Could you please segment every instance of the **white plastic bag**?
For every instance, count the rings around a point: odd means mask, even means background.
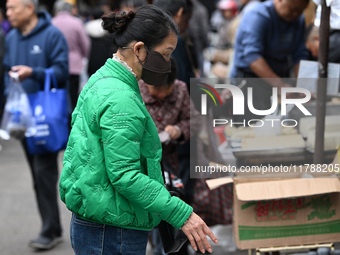
[[[15,76],[10,78],[7,100],[5,106],[3,116],[1,123],[0,134],[0,138],[7,140],[11,138],[21,139],[25,136],[32,136],[35,132],[35,125],[34,120],[32,117],[32,113],[29,101],[27,95],[24,90],[17,76]]]

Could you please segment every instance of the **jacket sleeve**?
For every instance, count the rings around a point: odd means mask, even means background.
[[[244,61],[246,62],[248,66],[252,63],[258,59],[262,57],[265,50],[265,41],[268,28],[268,19],[259,15],[255,13],[249,12],[245,18],[244,16],[241,22],[240,28],[237,35],[242,37],[242,44],[244,49],[243,52]]]
[[[53,68],[57,81],[60,86],[64,87],[68,79],[68,46],[66,40],[62,34],[59,30],[52,26],[51,26],[48,34],[46,38],[48,47],[47,52],[46,50],[47,56],[47,60],[48,64],[47,68]],[[33,69],[32,78],[36,80],[43,85],[45,74],[45,67],[34,67]]]
[[[123,196],[133,204],[135,204],[151,213],[156,214],[161,218],[177,228],[181,227],[190,215],[192,211],[191,207],[178,198],[170,196],[164,185],[146,175],[141,169],[141,142],[143,136],[150,136],[145,127],[147,121],[138,104],[142,104],[135,101],[137,95],[127,96],[127,93],[122,93],[119,98],[119,102],[113,102],[112,105],[101,111],[100,126],[102,133],[104,155],[107,174],[113,187]],[[156,167],[159,162],[150,157],[146,160],[148,168]],[[153,148],[147,148],[151,151],[150,155],[153,154],[152,150],[158,151]]]

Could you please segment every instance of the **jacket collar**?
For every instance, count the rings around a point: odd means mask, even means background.
[[[137,80],[131,72],[125,67],[120,63],[112,59],[108,59],[105,64],[105,66],[108,70],[111,76],[120,80],[128,85],[136,92],[140,93],[140,92]]]

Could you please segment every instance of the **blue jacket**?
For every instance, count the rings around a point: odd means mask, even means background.
[[[25,65],[33,68],[32,76],[22,81],[22,85],[27,93],[33,93],[42,88],[44,83],[45,69],[52,67],[57,79],[59,87],[65,87],[68,79],[68,48],[66,40],[60,31],[51,24],[51,16],[46,12],[39,12],[38,15],[39,20],[37,25],[28,35],[22,36],[21,31],[15,28],[11,30],[6,37],[5,46],[5,56],[3,61],[5,73],[5,82],[7,86],[8,72],[12,66],[19,65]]]

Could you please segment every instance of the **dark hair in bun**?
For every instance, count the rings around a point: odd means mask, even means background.
[[[112,12],[102,16],[102,25],[105,30],[113,34],[113,43],[115,48],[121,48],[126,46],[133,41],[140,41],[144,42],[148,49],[152,50],[155,46],[159,44],[168,36],[170,32],[174,32],[177,35],[179,31],[177,26],[171,18],[167,14],[157,7],[153,5],[145,5],[137,10],[136,12],[131,11],[128,13],[123,12],[117,13]]]
[[[129,22],[135,17],[135,13],[132,11],[127,12],[129,13],[124,12],[116,13],[110,13],[107,15],[102,17],[103,21],[102,25],[104,29],[105,31],[106,29],[109,33],[113,33],[116,32],[120,30],[124,30]]]

